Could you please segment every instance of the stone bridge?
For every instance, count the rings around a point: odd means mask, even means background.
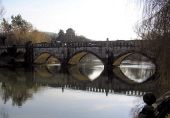
[[[135,53],[140,54],[148,58],[152,61],[155,62],[155,57],[154,53],[155,49],[154,47],[149,47],[147,46],[147,42],[138,40],[133,40],[127,41],[119,40],[117,41],[99,41],[79,42],[59,43],[45,43],[35,44],[31,45],[33,46],[32,54],[33,52],[32,59],[32,63],[34,63],[36,59],[40,56],[45,53],[46,53],[49,55],[45,58],[47,59],[52,56],[56,58],[60,61],[61,65],[76,64],[82,59],[82,57],[89,53],[94,55],[102,61],[105,66],[112,65],[119,65],[122,61],[124,59],[130,55]],[[46,61],[45,59],[44,62]]]
[[[46,43],[42,43],[34,44],[28,43],[25,45],[15,46],[17,47],[17,51],[21,51],[24,52],[25,56],[25,62],[30,65],[34,64],[36,62],[37,58],[44,54],[48,54],[44,57],[44,61],[40,63],[46,63],[46,61],[51,57],[55,57],[59,61],[63,68],[69,64],[77,64],[85,55],[90,53],[90,54],[94,55],[102,61],[105,66],[105,67],[115,65],[115,66],[120,65],[120,64],[124,59],[130,55],[135,53],[140,54],[148,58],[154,63],[156,58],[155,53],[153,53],[157,50],[153,47],[149,47],[147,41],[137,40],[130,40],[126,41],[122,40],[119,40],[115,41],[99,41],[79,42],[66,42]],[[8,48],[12,46],[0,46],[0,53],[4,52]]]

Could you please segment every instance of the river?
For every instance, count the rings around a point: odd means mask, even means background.
[[[53,64],[45,66],[35,66],[32,71],[27,71],[22,68],[13,69],[1,68],[0,71],[0,118],[105,118],[132,118],[135,105],[142,102],[141,97],[144,93],[149,92],[153,92],[156,85],[151,83],[152,77],[156,71],[155,66],[151,63],[144,62],[142,63],[131,62],[130,64],[125,62],[119,66],[113,69],[113,73],[108,73],[104,71],[104,67],[101,62],[97,60],[93,60],[92,63],[81,63],[77,65],[71,66],[68,68],[68,72],[61,72],[59,64]]]

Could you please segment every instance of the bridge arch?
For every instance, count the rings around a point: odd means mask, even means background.
[[[61,62],[60,59],[53,54],[48,52],[43,52],[39,54],[38,54],[33,61],[35,65],[36,64],[47,64],[48,60],[52,58],[56,59],[54,60],[56,63],[60,63]]]
[[[79,63],[81,59],[84,59],[82,58],[89,54],[93,55],[94,56],[99,59],[102,63],[104,66],[104,60],[98,55],[91,51],[87,50],[80,50],[82,51],[78,51],[72,54],[68,60],[68,62],[67,63],[71,65],[75,65]]]
[[[128,51],[124,53],[122,53],[117,57],[113,63],[113,64],[115,67],[113,70],[113,71],[117,77],[121,80],[122,80],[127,83],[132,84],[137,84],[149,81],[149,80],[154,79],[155,75],[157,72],[157,64],[156,64],[154,59],[149,55],[145,52],[139,51]],[[134,54],[137,54],[142,56],[146,58],[147,60],[153,64],[154,64],[155,68],[153,72],[150,76],[147,77],[147,76],[143,78],[143,80],[140,79],[139,77],[138,80],[136,81],[135,79],[131,78],[124,73],[118,66],[120,66],[123,60],[124,60],[128,57]],[[146,73],[145,73],[146,75],[148,74]],[[138,81],[139,79],[141,80],[139,81]]]
[[[128,51],[124,52],[119,55],[114,59],[113,64],[115,66],[119,66],[122,62],[124,60],[128,57],[134,54],[138,54],[142,56],[147,58],[147,60],[148,58],[150,62],[151,61],[156,67],[157,65],[155,61],[155,59],[154,59],[148,54],[144,51],[145,52],[139,51],[129,50],[131,51]]]

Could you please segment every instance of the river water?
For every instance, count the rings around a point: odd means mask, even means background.
[[[137,102],[141,102],[141,96],[146,92],[150,92],[154,91],[154,84],[151,84],[151,81],[155,81],[147,78],[152,78],[155,72],[155,66],[151,63],[144,62],[142,63],[131,62],[131,64],[124,62],[119,66],[114,68],[112,73],[104,71],[104,66],[96,60],[91,63],[81,63],[78,65],[70,66],[67,72],[60,72],[60,66],[56,64],[50,64],[46,66],[37,66],[31,71],[26,71],[22,68],[14,69],[16,70],[1,68],[0,71],[0,118],[106,118],[130,118],[134,115],[132,112]]]

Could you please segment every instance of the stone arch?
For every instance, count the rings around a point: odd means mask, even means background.
[[[116,67],[113,69],[113,73],[114,72],[116,77],[120,80],[121,80],[126,83],[131,84],[137,84],[144,83],[150,80],[154,79],[155,75],[157,71],[157,64],[155,62],[154,58],[153,58],[145,52],[140,51],[136,51],[133,50],[129,51],[122,53],[118,56],[116,57],[114,63],[113,61],[113,65]],[[143,82],[139,82],[132,80],[125,75],[120,69],[118,66],[120,66],[120,65],[124,59],[125,59],[131,55],[132,55],[134,54],[138,54],[145,57],[149,59],[149,61],[151,61],[155,66],[155,70],[154,74],[153,74],[145,80]]]
[[[123,60],[130,56],[130,55],[137,54],[141,55],[147,58],[154,64],[155,64],[155,67],[157,65],[154,58],[153,58],[148,54],[146,53],[148,52],[143,51],[145,52],[139,51],[129,50],[131,51],[127,51],[123,53],[122,53],[116,57],[115,58],[113,64],[115,66],[119,66]]]
[[[88,54],[91,54],[95,56],[104,64],[104,60],[98,55],[91,51],[85,50],[80,50],[82,51],[78,51],[72,54],[68,60],[67,63],[73,65],[78,64],[82,58]]]
[[[34,64],[44,64],[52,57],[56,58],[60,64],[60,61],[61,63],[60,59],[55,56],[55,55],[48,52],[43,52],[39,54],[34,58],[34,61],[33,59]]]

